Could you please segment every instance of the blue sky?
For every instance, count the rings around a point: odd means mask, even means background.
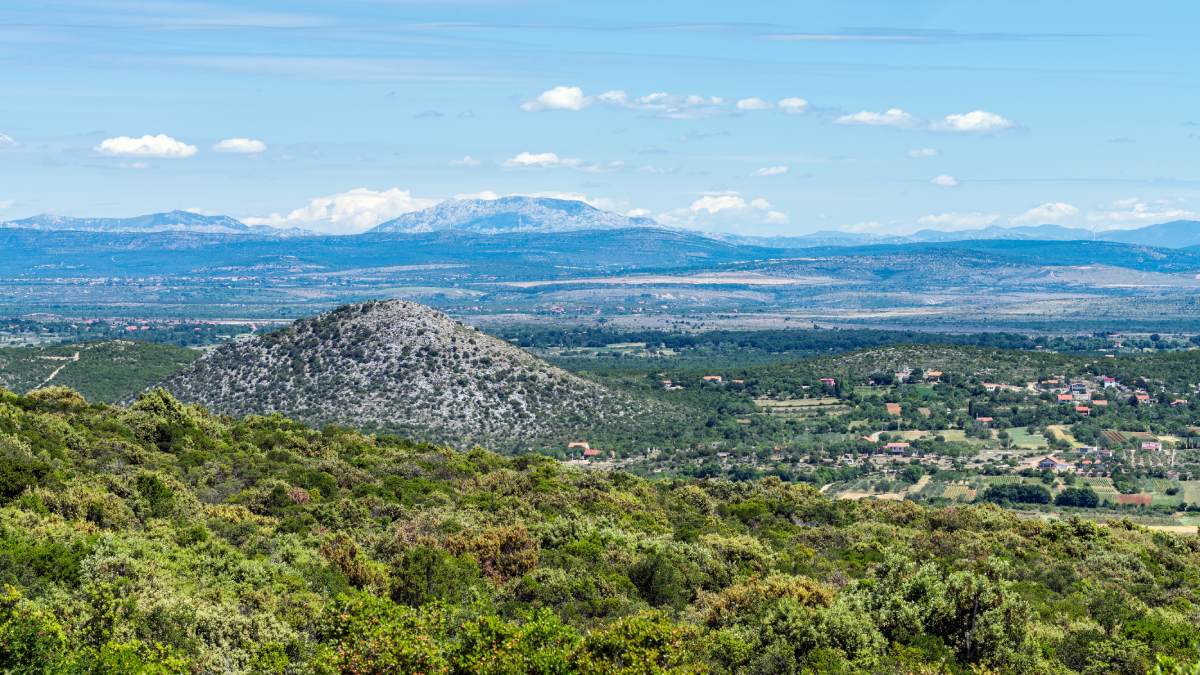
[[[854,1],[833,3],[557,2],[365,0],[312,1],[151,0],[9,0],[0,11],[0,220],[40,213],[115,216],[186,207],[266,223],[348,232],[455,195],[547,194],[580,196],[603,208],[649,215],[671,225],[753,234],[794,234],[831,229],[888,232],[1054,222],[1104,230],[1200,216],[1200,52],[1194,40],[1200,9],[1195,3]]]

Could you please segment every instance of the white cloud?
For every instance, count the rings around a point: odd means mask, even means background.
[[[133,156],[171,158],[184,158],[194,156],[198,151],[196,147],[177,140],[165,134],[147,135],[137,138],[122,136],[106,139],[94,148],[98,153],[114,156]]]
[[[522,152],[503,163],[506,168],[544,168],[577,167],[582,164],[581,160],[572,158],[564,158],[553,152],[536,153]]]
[[[945,213],[927,215],[918,219],[918,223],[924,226],[937,228],[945,230],[962,229],[972,229],[985,227],[994,223],[1001,217],[997,214],[972,212],[949,212]]]
[[[1057,223],[1077,215],[1080,211],[1076,206],[1062,202],[1048,202],[1034,207],[1019,215],[1011,218],[1010,222],[1014,224],[1034,224]]]
[[[956,187],[959,185],[959,181],[953,176],[943,174],[935,177],[931,180],[932,184],[942,187]]]
[[[761,98],[755,97],[739,99],[736,103],[736,109],[743,111],[748,111],[763,110],[772,108],[773,104]]]
[[[6,199],[4,200],[0,200],[0,210],[5,210],[10,208],[15,205],[15,201],[10,199]]]
[[[918,148],[907,151],[910,158],[926,158],[938,156],[939,152],[933,148]]]
[[[465,155],[463,158],[456,160],[452,160],[449,162],[450,166],[463,167],[476,167],[481,165],[481,161],[469,155]]]
[[[243,154],[258,154],[267,151],[267,146],[263,141],[254,139],[244,138],[230,138],[222,140],[213,146],[213,150],[217,152]]]
[[[543,92],[536,98],[522,103],[521,109],[527,112],[534,112],[548,110],[580,111],[591,104],[591,99],[585,95],[580,87],[574,86],[557,86]]]
[[[540,94],[537,98],[523,102],[520,107],[527,112],[535,112],[551,110],[579,111],[594,105],[598,105],[649,112],[661,117],[673,119],[690,119],[730,113],[737,108],[721,97],[692,94],[686,95],[663,92],[657,92],[635,97],[622,90],[609,90],[594,96],[587,95],[580,86],[557,86]],[[742,99],[747,102],[760,101],[766,107],[771,107],[770,103],[761,99]]]
[[[696,95],[679,95],[666,92],[656,92],[632,99],[623,92],[607,92],[600,99],[625,108],[650,112],[669,119],[691,119],[728,113],[727,101],[720,97]]]
[[[981,110],[977,110],[961,114],[952,114],[947,116],[941,121],[932,126],[936,130],[970,133],[990,133],[1014,128],[1016,124],[1012,121],[997,114]]]
[[[10,136],[4,133],[0,133],[0,148],[12,147],[16,147],[18,145],[17,141]]]
[[[756,224],[783,224],[788,222],[788,214],[775,208],[768,200],[761,198],[748,199],[737,192],[723,192],[702,195],[686,207],[670,210],[657,215],[657,221],[669,226],[704,227],[739,227]]]
[[[798,97],[790,97],[780,100],[777,105],[779,109],[784,112],[790,114],[797,114],[805,112],[809,105],[808,100]]]
[[[365,188],[357,188],[338,194],[311,199],[308,204],[283,215],[276,213],[263,217],[254,217],[242,219],[248,224],[282,227],[299,227],[328,233],[343,234],[362,232],[380,223],[403,214],[435,205],[440,200],[414,197],[410,191],[397,188],[381,191],[375,191]]]
[[[743,210],[749,207],[749,203],[742,197],[736,194],[724,194],[720,195],[706,195],[696,200],[688,207],[691,212],[696,213],[706,212],[710,215],[714,215],[723,211],[738,210]]]
[[[786,174],[789,170],[789,166],[783,165],[778,165],[759,168],[753,172],[753,175],[757,177],[768,177]]]
[[[1150,224],[1175,220],[1200,219],[1200,213],[1183,208],[1178,200],[1162,199],[1147,202],[1135,197],[1115,201],[1104,210],[1089,214],[1087,219],[1105,228],[1135,227]]]
[[[653,213],[648,209],[640,208],[629,209],[625,214],[626,216],[632,218],[649,218]]]
[[[921,120],[915,116],[899,108],[891,108],[884,112],[861,111],[856,113],[844,115],[836,119],[835,123],[845,125],[885,126],[900,128],[915,128],[921,124]]]
[[[502,196],[491,189],[473,193],[462,193],[454,195],[454,199],[459,200],[483,200],[490,201],[498,199]]]

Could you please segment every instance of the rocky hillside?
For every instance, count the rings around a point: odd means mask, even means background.
[[[524,447],[585,437],[595,430],[628,428],[661,411],[550,365],[505,342],[483,334],[425,306],[400,300],[351,305],[259,338],[228,344],[216,349],[164,383],[164,387],[185,401],[200,403],[216,411],[233,414],[283,413],[314,424],[338,424],[403,433],[414,437],[463,445],[481,443],[496,447]]]

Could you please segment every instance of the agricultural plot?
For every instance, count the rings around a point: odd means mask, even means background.
[[[1030,434],[1026,428],[1022,427],[1014,427],[1006,430],[1012,440],[1015,447],[1023,449],[1045,449],[1048,445],[1045,438],[1042,434]]]
[[[1055,438],[1066,441],[1074,445],[1079,445],[1078,442],[1068,429],[1066,425],[1047,425],[1047,429]]]
[[[975,498],[977,491],[966,484],[951,484],[946,486],[941,496],[944,498],[957,501],[971,501]]]
[[[1113,446],[1119,446],[1125,444],[1128,440],[1125,435],[1118,431],[1114,430],[1104,430],[1101,435]]]
[[[1180,481],[1184,501],[1190,504],[1200,504],[1200,480],[1195,480],[1191,481]]]
[[[985,486],[998,485],[1019,484],[1025,481],[1021,476],[1006,475],[1004,476],[984,476],[979,479],[981,484]]]
[[[1177,507],[1184,502],[1182,494],[1170,495],[1161,492],[1155,491],[1151,493],[1151,502],[1153,506],[1164,506]]]
[[[839,399],[830,397],[825,398],[776,400],[772,399],[755,399],[755,406],[764,413],[774,415],[801,416],[809,416],[823,414],[842,414],[849,411],[849,407]]]

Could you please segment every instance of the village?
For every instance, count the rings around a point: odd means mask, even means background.
[[[752,408],[730,420],[734,431],[726,438],[699,443],[685,454],[693,475],[778,475],[812,483],[823,492],[842,499],[906,499],[938,503],[995,499],[994,485],[1039,485],[1048,495],[1046,504],[1010,503],[1016,507],[1058,511],[1062,493],[1096,495],[1091,514],[1132,515],[1170,528],[1200,522],[1200,427],[1194,425],[1196,385],[1179,386],[1136,374],[1124,376],[1066,371],[1022,379],[976,376],[959,368],[913,366],[880,373],[804,371],[787,381],[771,381],[759,373],[691,373],[658,377],[654,382],[664,396],[720,396],[748,400]],[[568,444],[564,458],[576,464],[665,475],[680,456],[656,450],[640,455],[601,450],[583,439]]]

